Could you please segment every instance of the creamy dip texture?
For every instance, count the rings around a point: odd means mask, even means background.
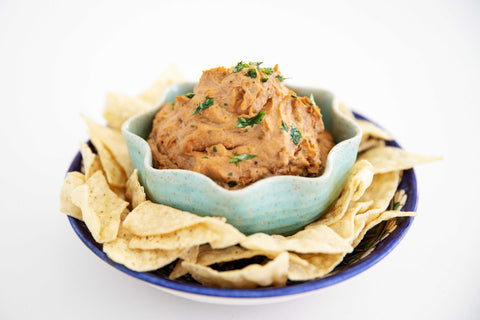
[[[244,187],[262,178],[279,175],[318,176],[322,174],[328,153],[334,144],[331,135],[325,130],[319,108],[307,97],[300,97],[286,87],[276,65],[275,68],[263,68],[260,63],[240,63],[229,69],[221,67],[204,71],[192,94],[177,96],[175,101],[162,106],[153,121],[153,127],[148,140],[152,153],[154,167],[161,169],[184,169],[196,171],[209,177],[224,188],[234,189]]]

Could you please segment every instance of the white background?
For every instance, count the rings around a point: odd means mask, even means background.
[[[116,1],[0,1],[0,130],[1,146],[0,319],[380,319],[480,319],[479,181],[480,61],[480,3],[476,1],[310,1],[138,1],[128,4]],[[417,167],[420,200],[418,208],[419,214],[406,237],[394,251],[374,267],[349,280],[298,299],[278,304],[242,307],[212,305],[187,300],[161,292],[114,269],[96,257],[77,238],[64,215],[59,212],[58,196],[64,175],[81,141],[87,140],[86,127],[80,117],[80,112],[100,121],[106,90],[135,95],[145,89],[167,65],[175,62],[190,80],[198,79],[202,70],[221,65],[232,66],[241,60],[264,61],[266,65],[278,64],[290,83],[322,87],[333,91],[356,110],[383,125],[411,152],[444,156],[444,161]]]

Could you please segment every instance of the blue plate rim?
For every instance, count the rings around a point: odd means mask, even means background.
[[[283,287],[275,287],[248,289],[231,289],[207,287],[199,284],[180,282],[154,272],[139,272],[133,271],[124,266],[113,261],[101,250],[101,244],[96,243],[83,222],[72,217],[67,217],[74,231],[81,240],[91,251],[108,264],[128,275],[153,285],[191,294],[222,298],[269,298],[300,294],[324,288],[346,280],[368,269],[380,261],[394,249],[405,236],[413,222],[413,217],[398,218],[397,228],[383,240],[378,243],[373,251],[366,257],[348,266],[345,270],[320,279],[291,283]],[[413,168],[404,172],[399,188],[406,185],[407,201],[401,211],[415,211],[418,203],[418,196],[416,176]],[[81,170],[81,155],[78,151],[69,167],[68,172]],[[373,122],[359,113],[353,112],[356,118]],[[402,147],[394,139],[386,144],[401,148]]]

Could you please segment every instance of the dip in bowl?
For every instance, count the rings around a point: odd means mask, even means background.
[[[269,176],[240,187],[236,184],[216,179],[216,181],[206,175],[195,171],[183,169],[157,169],[152,165],[158,161],[152,158],[152,148],[147,141],[152,132],[154,119],[161,108],[169,107],[169,103],[194,91],[195,83],[181,83],[173,85],[167,89],[155,108],[131,118],[122,127],[122,132],[125,138],[134,167],[138,170],[139,178],[150,200],[203,216],[224,216],[228,222],[246,234],[261,232],[273,234],[290,234],[322,216],[341,192],[349,172],[356,158],[358,148],[361,138],[361,129],[339,111],[337,102],[332,93],[321,89],[289,86],[295,97],[312,97],[315,102],[314,107],[319,107],[325,130],[330,134],[335,144],[328,154],[317,174],[308,172],[311,176],[306,177],[289,172],[284,175]],[[253,162],[258,154],[242,153],[235,156],[237,161],[229,164],[235,169],[239,161],[247,160]],[[199,109],[193,111],[194,115],[207,109],[211,104],[207,98],[198,104]],[[290,130],[288,138],[297,143],[290,123],[285,130]],[[247,125],[245,129],[253,128]]]

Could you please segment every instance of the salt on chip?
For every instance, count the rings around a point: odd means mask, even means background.
[[[170,65],[167,69],[163,71],[156,81],[144,92],[137,97],[141,99],[154,106],[158,101],[166,87],[174,83],[184,81],[184,77],[183,76],[176,65]]]
[[[174,261],[185,253],[186,249],[176,250],[163,250],[159,249],[151,250],[131,249],[128,245],[131,235],[128,230],[124,230],[124,232],[120,231],[118,237],[114,240],[103,244],[103,250],[109,258],[116,262],[124,265],[131,270],[139,272],[144,272],[156,270]]]
[[[399,148],[388,146],[371,149],[358,156],[358,161],[363,160],[367,160],[373,165],[375,173],[384,173],[392,171],[404,170],[412,168],[417,165],[422,164],[442,159],[441,157],[420,155],[411,153]]]
[[[121,133],[113,129],[99,124],[84,115],[83,117],[87,123],[88,129],[89,134],[91,138],[95,138],[102,143],[104,147],[108,149],[112,155],[114,159],[121,167],[124,171],[126,177],[130,176],[133,171],[133,164],[130,158],[129,153],[125,139]]]
[[[85,177],[82,173],[73,171],[68,173],[65,179],[61,189],[60,196],[60,210],[61,212],[80,220],[83,220],[82,215],[81,209],[76,205],[72,201],[71,195],[73,190],[79,186],[85,183]]]
[[[345,184],[344,188],[340,196],[329,210],[317,221],[311,224],[306,228],[321,224],[331,224],[341,219],[347,210],[349,204],[352,201],[358,200],[363,194],[370,184],[373,178],[373,168],[369,162],[365,161],[357,161],[353,166]]]
[[[109,126],[117,130],[120,130],[123,123],[131,117],[147,110],[153,106],[152,104],[137,97],[131,97],[127,95],[109,92],[108,92],[106,96],[106,101],[103,116],[107,122]]]
[[[379,223],[383,221],[399,217],[414,216],[416,216],[416,212],[402,211],[394,210],[390,210],[382,213],[375,219],[371,221],[364,227],[360,233],[353,242],[352,246],[356,247],[361,241],[365,235],[368,231]]]
[[[191,274],[193,278],[204,285],[208,286],[224,288],[237,288],[241,289],[254,288],[258,286],[282,286],[286,284],[289,262],[289,257],[287,252],[283,252],[274,259],[264,265],[252,264],[242,269],[220,272],[209,267],[187,262],[182,262],[182,266]]]
[[[258,250],[276,252],[291,251],[301,253],[344,253],[351,252],[353,249],[349,243],[326,225],[319,224],[313,227],[310,227],[298,232],[291,236],[286,237],[279,235],[269,235],[261,233],[252,234],[240,243],[242,247],[254,250]]]
[[[126,197],[131,203],[132,209],[134,209],[141,203],[145,201],[146,201],[146,195],[144,189],[144,188],[140,183],[138,178],[137,169],[135,169],[128,179],[126,185]]]
[[[121,219],[121,215],[129,203],[119,198],[115,193],[110,190],[107,182],[102,172],[98,170],[94,175],[87,180],[84,184],[74,189],[71,196],[74,204],[81,208],[83,219],[96,242],[102,243],[114,240],[117,236],[118,231]]]
[[[288,273],[288,279],[294,281],[304,281],[323,277],[331,272],[337,265],[341,263],[345,255],[344,253],[334,254],[302,254],[296,255],[290,252],[290,261]]]

